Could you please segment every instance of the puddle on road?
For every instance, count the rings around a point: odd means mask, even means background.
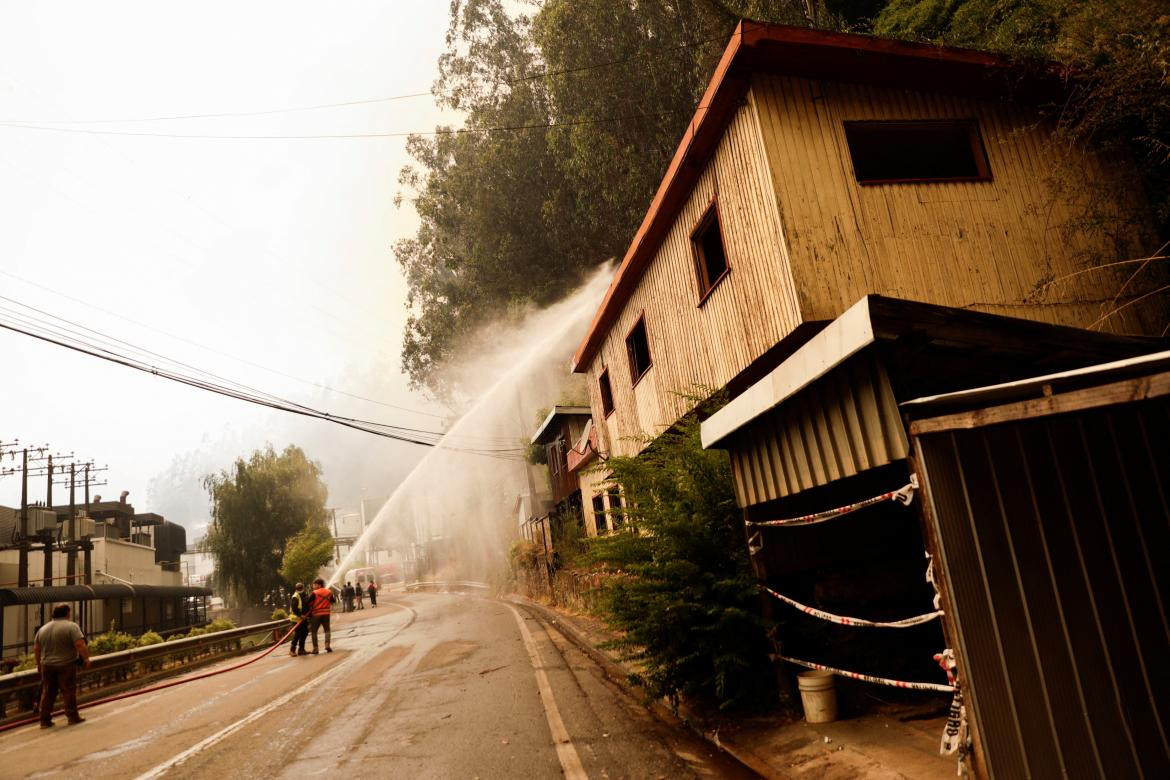
[[[425,655],[416,668],[419,673],[443,667],[454,665],[468,658],[479,647],[479,643],[467,641],[451,641],[438,644]]]

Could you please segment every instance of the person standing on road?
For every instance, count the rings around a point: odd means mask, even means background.
[[[77,670],[79,665],[89,669],[90,663],[88,647],[80,627],[70,619],[71,609],[68,604],[56,604],[51,612],[52,619],[37,631],[34,641],[34,655],[41,682],[41,695],[39,704],[40,728],[53,727],[52,712],[59,691],[63,700],[67,721],[71,724],[82,723],[85,719],[79,715],[77,703]]]
[[[332,591],[325,587],[324,579],[318,578],[314,582],[315,588],[312,593],[308,606],[310,617],[310,629],[312,634],[313,654],[318,654],[318,629],[323,626],[325,639],[325,649],[327,653],[332,652],[331,645],[330,614],[331,606],[335,600]]]
[[[347,581],[343,589],[342,593],[344,604],[344,612],[350,612],[354,611],[354,589],[351,583]]]
[[[290,620],[295,623],[290,650],[290,656],[306,655],[305,646],[309,629],[308,607],[303,583],[298,582],[290,601]]]
[[[371,603],[371,607],[376,607],[377,599],[377,594],[378,588],[374,581],[370,581],[368,588],[368,593]]]
[[[364,600],[365,592],[360,582],[355,583],[354,591],[356,599],[356,608],[359,610],[364,610]]]

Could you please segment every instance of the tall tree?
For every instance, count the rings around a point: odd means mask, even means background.
[[[258,604],[264,593],[282,585],[280,571],[288,540],[310,524],[324,524],[327,514],[326,506],[327,488],[321,478],[320,466],[309,459],[300,448],[290,445],[279,454],[269,445],[266,449],[254,451],[248,460],[237,459],[232,469],[205,476],[204,484],[210,495],[212,520],[207,535],[207,548],[216,557],[216,582],[235,603]]]
[[[459,351],[460,338],[492,318],[505,317],[529,303],[545,304],[559,297],[589,269],[625,251],[739,16],[794,22],[802,19],[800,0],[752,0],[737,3],[712,0],[548,0],[530,3],[534,14],[511,14],[506,0],[452,0],[450,28],[435,90],[443,103],[468,115],[462,131],[411,137],[408,147],[416,162],[399,176],[422,221],[416,235],[394,246],[408,283],[410,315],[403,342],[403,364],[415,384],[443,392],[442,365]]]

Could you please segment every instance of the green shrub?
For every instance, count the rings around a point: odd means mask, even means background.
[[[168,642],[179,640],[187,637],[187,633],[176,633],[167,637],[165,641]]]
[[[201,633],[211,633],[228,630],[236,628],[236,625],[231,620],[224,618],[217,618],[209,623]]]
[[[164,641],[161,635],[152,630],[145,633],[138,638],[137,643],[138,647],[143,647],[158,644]]]
[[[624,508],[618,511],[625,532],[591,540],[585,560],[627,575],[609,579],[598,594],[602,617],[623,636],[617,643],[627,657],[641,661],[647,690],[654,696],[694,695],[715,700],[722,707],[766,701],[774,690],[764,623],[759,615],[758,592],[744,543],[742,519],[734,498],[727,453],[701,447],[699,422],[692,415],[658,438],[638,457],[610,457],[605,465],[613,481],[622,488]]]
[[[13,672],[17,672],[35,669],[36,667],[35,655],[31,653],[20,656],[20,662],[14,667]]]
[[[109,631],[96,636],[88,642],[90,654],[94,656],[108,654],[133,648],[138,646],[138,640],[128,633],[116,631],[116,623],[112,622]]]
[[[281,608],[275,608],[270,617],[270,620],[276,621],[277,620],[288,620],[289,616],[285,610]]]

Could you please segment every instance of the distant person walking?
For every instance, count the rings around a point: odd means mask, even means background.
[[[307,598],[303,583],[298,582],[290,600],[290,620],[295,623],[290,650],[290,656],[307,655],[305,647],[309,629],[309,618]]]
[[[377,596],[378,588],[374,581],[371,581],[368,586],[368,593],[371,603],[371,607],[376,607],[377,601]]]
[[[310,629],[312,636],[313,654],[318,654],[318,630],[320,626],[324,628],[325,652],[332,652],[331,645],[330,611],[335,599],[332,591],[325,587],[324,579],[318,578],[314,582],[315,588],[312,592],[308,607],[310,615]]]
[[[59,691],[63,700],[67,721],[71,724],[80,723],[86,720],[79,715],[77,700],[77,670],[79,665],[89,669],[90,663],[88,647],[80,627],[70,619],[71,609],[68,604],[56,604],[51,612],[52,620],[39,629],[34,638],[34,655],[41,682],[41,695],[39,705],[40,727],[44,729],[53,726],[52,711]]]
[[[365,592],[359,580],[354,589],[356,600],[357,610],[364,610],[364,602]]]

